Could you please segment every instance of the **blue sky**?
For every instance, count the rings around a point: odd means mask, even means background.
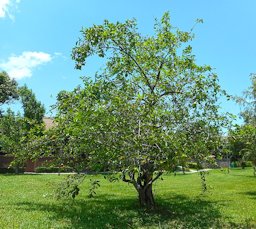
[[[55,103],[56,94],[61,90],[71,90],[81,82],[80,77],[84,75],[94,77],[94,72],[104,65],[94,59],[90,60],[82,71],[74,70],[74,63],[70,58],[71,51],[79,37],[81,28],[103,23],[104,18],[114,22],[134,18],[138,20],[139,28],[142,34],[150,34],[153,30],[154,19],[162,16],[164,12],[169,11],[173,25],[183,30],[190,30],[197,18],[202,18],[205,22],[197,26],[195,30],[195,38],[192,44],[198,64],[210,64],[219,77],[221,86],[233,95],[240,95],[250,84],[249,75],[256,71],[256,0],[216,0],[212,1],[200,0],[92,0],[0,0],[0,26],[1,30],[0,43],[0,69],[8,72],[10,76],[16,79],[20,85],[27,84],[34,92],[39,100],[44,103],[48,112],[50,105]],[[240,110],[236,104],[230,102],[223,104],[223,110],[237,114]]]

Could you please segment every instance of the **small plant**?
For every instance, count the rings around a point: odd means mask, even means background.
[[[206,172],[204,171],[200,171],[199,174],[200,174],[201,182],[202,193],[205,193],[207,190],[208,189],[206,181]]]
[[[119,177],[118,179],[115,175],[111,174],[109,175],[105,175],[104,178],[105,179],[112,183],[112,182],[116,182],[119,181]]]
[[[56,191],[56,198],[58,199],[67,198],[71,197],[73,199],[78,195],[80,190],[79,185],[84,181],[85,175],[81,174],[77,174],[73,175],[69,175],[63,182],[62,181]]]
[[[100,181],[98,180],[94,180],[90,179],[90,185],[88,197],[91,198],[93,198],[96,194],[96,188],[97,190],[100,186]]]

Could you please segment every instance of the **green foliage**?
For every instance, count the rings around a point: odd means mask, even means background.
[[[191,160],[198,162],[207,161],[217,148],[221,127],[226,126],[226,118],[219,114],[218,98],[223,92],[218,83],[218,78],[212,71],[210,66],[197,66],[190,43],[194,35],[190,32],[184,32],[171,25],[169,13],[165,13],[160,21],[156,22],[153,36],[143,36],[138,32],[136,20],[128,20],[123,23],[112,23],[106,20],[102,25],[98,25],[82,30],[82,37],[77,43],[73,50],[72,56],[76,63],[76,68],[81,69],[89,57],[95,55],[106,60],[106,68],[95,76],[95,80],[84,77],[83,81],[84,85],[76,88],[71,92],[60,91],[56,108],[57,112],[56,121],[57,125],[54,137],[33,142],[42,142],[45,154],[60,155],[61,161],[82,168],[93,168],[98,164],[105,170],[122,172],[123,181],[131,183],[137,191],[145,191],[145,195],[151,195],[152,184],[160,177],[165,170],[171,170],[181,163]],[[152,195],[145,198],[151,201],[150,205],[154,203]]]
[[[18,99],[18,96],[17,83],[14,79],[10,79],[10,78],[6,72],[0,72],[0,106],[12,100],[13,99]]]
[[[243,110],[240,115],[243,117],[245,124],[240,126],[236,126],[236,128],[229,133],[229,143],[230,151],[235,154],[239,154],[243,160],[251,160],[254,167],[254,174],[256,177],[256,75],[251,73],[251,80],[252,84],[244,93],[244,97],[237,97],[236,99],[239,104],[243,106]]]
[[[200,66],[196,65],[191,46],[184,46],[194,35],[173,28],[169,21],[169,15],[165,14],[160,22],[155,25],[155,35],[151,37],[143,37],[137,31],[136,20],[129,20],[124,23],[111,23],[105,20],[104,24],[83,30],[83,37],[72,52],[78,68],[85,64],[86,58],[94,54],[101,56],[108,55],[107,67],[105,71],[97,77],[96,82],[84,79],[85,87],[76,89],[71,93],[60,96],[58,105],[59,113],[59,122],[73,126],[71,135],[77,135],[86,143],[84,152],[91,152],[92,159],[96,157],[105,158],[112,165],[127,168],[131,163],[136,165],[128,168],[127,172],[142,168],[146,164],[152,161],[157,170],[170,167],[173,162],[184,155],[188,158],[195,157],[201,160],[214,148],[215,139],[213,133],[217,134],[220,121],[226,121],[216,113],[218,108],[215,103],[220,92],[220,88],[217,82],[217,76],[212,73],[210,66]],[[86,133],[84,138],[81,132]],[[137,158],[133,162],[131,158]]]
[[[93,198],[96,194],[96,190],[100,187],[100,181],[98,180],[94,180],[90,179],[90,186],[88,196],[89,198]]]
[[[86,177],[82,174],[77,174],[73,175],[68,175],[65,180],[60,183],[57,189],[55,194],[57,199],[70,198],[74,199],[79,193],[80,189],[79,187],[84,180],[85,178]]]
[[[200,172],[199,170],[199,173],[201,181],[201,185],[202,193],[205,193],[208,189],[207,183],[206,180],[206,175],[209,173],[206,171],[201,170]]]
[[[202,169],[202,167],[200,167],[197,163],[193,162],[188,162],[187,165],[188,168],[193,169],[197,169],[195,170]]]
[[[250,160],[255,168],[256,164],[256,128],[249,124],[245,124],[247,125],[238,126],[233,130],[229,133],[229,146],[231,151],[235,154],[239,154],[242,160],[247,161],[245,160]]]
[[[22,167],[24,163],[29,157],[30,151],[28,148],[28,142],[36,136],[41,136],[45,125],[41,122],[44,114],[44,109],[40,102],[35,99],[35,95],[25,86],[18,89],[21,97],[22,103],[24,110],[24,117],[20,113],[16,114],[9,109],[4,113],[0,119],[0,150],[6,154],[14,156],[14,160],[11,165],[14,167]]]
[[[73,169],[70,167],[65,166],[59,167],[50,166],[46,167],[40,166],[41,167],[37,167],[35,170],[36,173],[58,173],[73,172]]]
[[[119,179],[116,174],[106,174],[105,176],[104,174],[104,178],[110,182],[115,182],[119,181],[120,176]]]
[[[3,174],[11,174],[19,172],[17,173],[23,173],[24,172],[24,168],[15,168],[17,169],[11,168],[0,168],[0,173]]]
[[[43,157],[48,156],[46,157],[51,157],[51,164],[55,167],[59,167],[63,165],[66,167],[70,167],[74,172],[80,172],[88,169],[87,162],[87,156],[84,151],[77,155],[77,151],[81,149],[82,146],[76,144],[78,139],[73,138],[67,133],[64,130],[61,126],[58,126],[44,131],[42,136],[35,135],[31,137],[28,143],[28,149],[29,157],[33,160]]]
[[[16,156],[14,157],[16,158],[14,159],[19,158],[15,163],[14,167],[22,165],[24,161],[22,156],[24,152],[24,148],[23,145],[26,141],[26,124],[24,119],[19,115],[16,116],[9,108],[6,113],[0,120],[0,141],[1,151],[7,154]]]
[[[241,112],[241,116],[242,116],[246,124],[249,124],[254,126],[255,128],[256,124],[256,74],[251,74],[251,85],[248,89],[244,91],[244,96],[242,97],[236,97],[237,102],[243,107],[243,111]]]
[[[19,94],[21,98],[22,105],[24,112],[24,117],[30,120],[33,120],[36,124],[40,124],[43,122],[43,118],[45,113],[45,109],[41,102],[37,101],[37,100],[34,93],[33,94],[32,90],[28,89],[27,86],[24,86],[19,88]]]
[[[241,163],[245,164],[243,166],[246,167],[252,167],[253,165],[251,161],[244,161]],[[242,168],[242,164],[241,166]]]

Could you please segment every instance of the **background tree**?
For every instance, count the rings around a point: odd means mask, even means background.
[[[240,131],[240,137],[242,140],[243,143],[244,141],[245,146],[242,150],[241,152],[243,156],[244,160],[248,160],[252,161],[252,163],[254,171],[254,176],[256,176],[256,127],[252,125],[246,125],[242,127]]]
[[[17,84],[15,80],[11,79],[10,78],[6,72],[0,72],[0,106],[6,103],[7,103],[13,99],[18,99],[18,95]],[[0,111],[1,113],[1,109]]]
[[[98,164],[102,164],[112,171],[120,171],[124,182],[131,183],[137,191],[141,205],[154,208],[155,203],[152,191],[152,184],[167,170],[171,170],[182,159],[185,153],[190,158],[197,158],[200,162],[212,154],[213,148],[206,147],[214,140],[214,135],[225,122],[225,118],[219,115],[217,101],[222,92],[218,83],[217,76],[211,72],[211,66],[197,66],[189,41],[193,38],[192,32],[182,32],[171,25],[169,14],[165,13],[160,22],[155,23],[155,34],[151,36],[142,36],[137,30],[136,20],[129,20],[124,23],[117,22],[116,24],[105,21],[103,25],[97,25],[82,31],[82,37],[73,50],[73,58],[76,62],[76,68],[81,69],[89,56],[97,55],[106,59],[106,69],[101,73],[96,75],[94,81],[84,77],[84,87],[78,87],[72,92],[61,92],[58,97],[56,122],[58,127],[63,133],[60,140],[63,141],[65,135],[65,143],[62,149],[63,158],[72,161],[76,158],[77,165],[86,163],[90,168]],[[54,152],[54,148],[49,147],[47,152]],[[196,129],[195,123],[200,123],[200,128]],[[194,132],[198,134],[193,138]]]
[[[226,151],[226,153],[233,162],[237,162],[242,160],[243,158],[241,153],[242,151],[246,146],[245,142],[243,140],[240,135],[241,135],[242,130],[242,126],[236,125],[235,128],[230,130],[227,137],[225,142],[224,143]]]
[[[19,93],[21,100],[22,105],[24,113],[24,117],[30,120],[34,120],[37,124],[39,124],[43,122],[43,118],[45,114],[45,109],[42,103],[36,99],[36,97],[30,88],[29,90],[26,85],[19,88]]]
[[[237,97],[236,99],[239,104],[243,107],[243,112],[242,110],[241,115],[244,120],[245,124],[249,124],[254,126],[255,128],[256,126],[256,74],[251,74],[250,79],[251,77],[251,85],[248,89],[244,91],[244,96],[242,97]]]
[[[15,113],[9,109],[8,109],[1,119],[0,122],[0,132],[1,134],[0,139],[0,143],[1,149],[5,154],[14,156],[14,159],[15,163],[13,163],[13,167],[17,169],[23,164],[23,161],[21,157],[22,156],[21,151],[23,151],[24,147],[22,146],[25,140],[26,134],[27,136],[24,119],[19,115],[15,115]]]
[[[251,73],[251,85],[244,93],[244,97],[236,97],[237,101],[243,108],[241,115],[244,120],[244,124],[237,126],[234,130],[229,133],[229,140],[230,150],[235,154],[239,153],[240,157],[244,160],[251,160],[253,164],[254,170],[254,175],[256,175],[256,75]]]
[[[19,114],[21,113],[16,114],[9,109],[3,114],[0,120],[0,143],[1,151],[8,155],[15,157],[11,165],[16,168],[23,167],[24,164],[29,155],[27,145],[30,140],[36,136],[42,135],[44,127],[43,120],[44,113],[45,111],[43,105],[38,101],[37,101],[33,92],[25,86],[24,87],[20,87],[18,91],[21,98],[22,106],[24,110],[24,115]]]

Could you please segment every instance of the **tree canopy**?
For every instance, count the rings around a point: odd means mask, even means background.
[[[7,103],[13,99],[18,99],[18,96],[17,83],[14,79],[10,79],[9,75],[5,72],[0,72],[0,106],[4,104],[5,103]]]
[[[35,95],[26,85],[19,88],[19,93],[21,100],[22,105],[24,113],[24,117],[28,119],[33,120],[37,123],[41,123],[43,122],[43,118],[45,114],[45,109],[42,103],[36,99]]]
[[[112,23],[106,20],[102,25],[95,25],[82,31],[82,35],[73,50],[72,56],[76,63],[76,68],[81,69],[89,57],[95,55],[104,58],[107,67],[101,72],[96,74],[95,79],[84,77],[83,81],[84,87],[79,86],[71,92],[62,91],[58,96],[56,123],[60,138],[53,134],[54,130],[49,132],[48,143],[44,142],[44,146],[49,146],[48,151],[44,147],[44,152],[54,153],[55,146],[64,163],[74,163],[82,168],[88,167],[93,168],[100,166],[108,170],[121,172],[123,181],[133,184],[138,193],[141,204],[150,207],[154,206],[154,200],[152,192],[152,184],[167,170],[172,170],[182,160],[193,160],[199,163],[208,159],[211,154],[216,150],[220,130],[227,120],[219,112],[218,98],[224,93],[219,86],[217,76],[208,65],[201,66],[197,65],[190,42],[193,38],[192,32],[183,32],[171,25],[169,13],[165,13],[160,21],[155,24],[153,36],[143,36],[138,32],[136,19],[123,22]],[[36,144],[41,141],[32,142]]]
[[[242,118],[243,118],[245,123],[248,124],[252,124],[250,125],[256,126],[256,74],[251,74],[251,83],[250,87],[246,90],[244,92],[244,96],[242,97],[237,97],[237,102],[243,107],[243,111],[241,113]]]
[[[42,135],[44,127],[43,122],[43,118],[45,111],[43,106],[36,98],[32,90],[28,89],[26,85],[17,89],[15,87],[16,93],[20,96],[23,109],[24,110],[23,115],[14,112],[9,108],[5,113],[4,111],[0,120],[0,150],[6,154],[10,155],[14,157],[12,164],[12,166],[17,168],[22,167],[28,158],[29,153],[28,151],[27,144],[30,140],[36,136]]]
[[[230,151],[234,154],[240,156],[242,160],[251,160],[254,168],[254,174],[256,177],[256,75],[251,73],[251,84],[249,88],[244,92],[244,96],[236,98],[237,102],[242,106],[241,116],[245,122],[241,125],[237,127],[229,133],[229,143]]]

